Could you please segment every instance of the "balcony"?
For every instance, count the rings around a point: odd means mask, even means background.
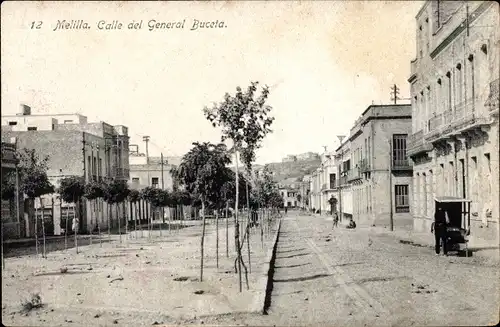
[[[482,125],[486,124],[486,118],[480,113],[474,111],[474,99],[471,98],[456,105],[453,110],[449,109],[441,114],[434,117],[429,120],[429,132],[424,136],[425,140],[431,143],[436,141],[446,136],[454,134],[458,134],[467,130],[479,127]],[[409,152],[413,152],[410,149]]]
[[[348,181],[352,181],[357,180],[362,178],[362,175],[360,170],[359,167],[354,167],[349,171],[347,176],[348,180]]]
[[[404,171],[413,170],[412,165],[409,160],[405,158],[406,159],[393,159],[392,162],[392,170],[395,171]]]
[[[323,191],[327,189],[327,185],[325,182],[323,185],[322,183],[321,190],[322,191]]]
[[[407,142],[407,156],[413,156],[420,153],[425,152],[432,150],[432,145],[425,140],[423,130],[421,130],[409,136]]]
[[[363,173],[370,171],[370,166],[367,160],[368,159],[362,159],[359,163],[359,170],[362,174]]]
[[[339,186],[346,185],[348,182],[348,177],[346,172],[346,176],[341,176],[339,180]]]
[[[16,150],[16,144],[4,143],[2,141],[1,146],[1,164],[2,168],[13,169],[15,169],[16,163],[17,165]]]

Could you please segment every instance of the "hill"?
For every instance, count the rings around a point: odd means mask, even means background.
[[[255,166],[256,169],[264,168],[265,165],[273,174],[275,181],[282,184],[290,184],[297,181],[302,181],[303,177],[310,174],[320,166],[322,160],[318,159],[304,160],[300,160],[292,162],[281,162],[271,163],[264,165]]]

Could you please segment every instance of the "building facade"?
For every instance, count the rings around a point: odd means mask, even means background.
[[[18,115],[2,116],[2,140],[14,137],[17,143],[17,148],[33,149],[42,157],[49,156],[47,174],[50,180],[57,188],[62,178],[72,176],[79,176],[84,178],[86,182],[101,180],[108,178],[124,180],[129,180],[128,144],[129,140],[127,127],[119,125],[115,126],[102,122],[89,123],[86,117],[78,114],[32,115],[30,107],[21,104],[21,111]],[[37,201],[35,205],[39,213],[43,210],[45,219],[51,219],[54,227],[48,232],[59,236],[65,225],[61,222],[72,215],[74,204],[63,202],[56,193],[42,198],[43,205]],[[87,232],[98,223],[104,229],[107,225],[109,212],[115,212],[109,210],[108,205],[102,201],[97,201],[96,205],[91,205],[89,201],[83,200],[79,212],[81,212],[80,231]],[[33,219],[29,218],[27,224],[27,236],[33,236],[34,228]],[[111,213],[109,220],[112,226],[117,225],[117,219],[116,214]],[[122,207],[117,215],[123,218],[124,214]]]
[[[412,204],[415,230],[428,231],[433,220],[435,196],[453,196],[471,200],[471,237],[478,237],[498,246],[499,224],[498,194],[499,168],[498,110],[499,102],[499,7],[494,2],[484,1],[471,2],[427,1],[416,16],[417,30],[417,57],[411,63],[411,76],[408,81],[411,85],[413,125],[408,147],[408,153],[414,163],[413,185],[415,194]]]
[[[2,207],[1,220],[2,224],[1,226],[3,239],[18,238],[25,235],[25,225],[20,223],[22,218],[21,216],[22,204],[20,196],[15,194],[13,199],[2,199]],[[3,179],[10,175],[14,176],[14,180],[17,180],[15,187],[18,186],[18,180],[19,177],[16,172],[17,163],[16,152],[16,147],[15,140],[10,140],[7,142],[2,142],[1,147],[1,166],[2,186],[4,181]],[[17,189],[13,192],[16,193]]]
[[[340,188],[343,192],[343,213],[362,224],[390,227],[392,221],[395,227],[409,227],[413,224],[410,208],[410,203],[412,184],[412,166],[406,154],[407,138],[411,131],[411,105],[401,104],[403,105],[372,105],[368,107],[350,130],[350,134],[346,142],[350,146],[340,156],[345,158],[339,166],[341,173]]]

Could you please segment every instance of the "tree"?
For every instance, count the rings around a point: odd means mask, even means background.
[[[29,149],[23,148],[16,151],[16,159],[18,163],[17,171],[19,179],[19,192],[32,201],[39,197],[42,211],[42,222],[43,220],[43,206],[42,195],[54,193],[54,187],[49,181],[47,175],[49,156],[40,157],[34,149]],[[10,172],[2,176],[2,188],[1,196],[3,200],[13,201],[16,196],[16,172]],[[35,229],[36,251],[38,255],[38,247],[38,214],[36,214],[35,223]],[[45,236],[44,223],[42,223],[43,241],[44,242],[43,255],[45,258]]]
[[[78,239],[79,219],[81,218],[79,214],[80,212],[80,201],[82,197],[85,193],[85,182],[83,177],[77,176],[71,176],[62,179],[60,183],[59,193],[64,202],[69,203],[73,203],[73,208],[74,224],[73,224],[76,253],[78,253]],[[66,218],[65,227],[65,248],[67,248],[68,220]],[[75,207],[78,207],[78,210],[75,210]]]
[[[137,190],[133,189],[129,191],[128,198],[128,199],[130,203],[132,211],[133,211],[134,223],[134,227],[135,235],[137,238],[137,221],[138,217],[137,212],[137,203],[140,199],[140,192]]]
[[[224,144],[198,143],[196,142],[188,153],[184,155],[178,170],[178,176],[179,180],[188,192],[196,199],[201,201],[202,210],[203,228],[201,238],[200,282],[203,280],[204,240],[205,236],[205,210],[206,206],[217,202],[222,188],[223,182],[221,182],[226,167],[231,161]]]
[[[90,201],[91,209],[91,219],[90,244],[92,244],[92,235],[94,230],[93,221],[93,214],[96,210],[96,199],[103,198],[104,194],[104,187],[102,183],[97,181],[92,181],[86,184],[85,183],[85,188],[84,197]],[[95,217],[98,231],[99,239],[102,248],[102,241],[100,237],[101,236],[100,229],[100,225],[97,217]]]
[[[122,242],[121,231],[121,219],[119,216],[119,207],[118,209],[119,204],[123,203],[128,196],[130,190],[129,190],[127,182],[123,180],[112,179],[105,182],[104,193],[104,199],[107,203],[111,205],[115,204],[115,209],[116,215],[118,222],[118,230],[120,243]],[[110,233],[109,218],[108,219],[108,234]]]
[[[203,111],[206,118],[211,122],[214,127],[220,127],[222,130],[222,143],[227,139],[233,140],[234,150],[234,156],[236,167],[236,185],[238,185],[239,174],[238,159],[239,151],[243,149],[243,159],[246,164],[253,162],[255,154],[255,150],[259,147],[262,140],[268,133],[272,132],[270,127],[275,117],[268,116],[272,108],[265,104],[269,94],[269,89],[265,85],[259,97],[256,94],[258,82],[252,82],[245,93],[239,86],[236,90],[236,94],[232,96],[226,93],[222,102],[218,104],[214,104],[212,108],[205,107]],[[235,229],[239,243],[239,224],[237,216],[238,212],[239,198],[238,200],[239,191],[236,187],[235,204],[236,225]],[[241,268],[242,259],[241,255],[241,251],[238,251],[238,267]],[[239,269],[239,284],[241,293],[241,269]],[[238,243],[236,248],[240,248]]]
[[[151,207],[153,202],[156,195],[155,196],[156,193],[155,188],[148,186],[141,190],[140,193],[141,198],[147,203],[149,203]],[[148,239],[151,239],[151,218],[148,214],[147,226],[148,230]]]

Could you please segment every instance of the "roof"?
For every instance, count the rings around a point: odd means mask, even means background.
[[[448,196],[442,196],[440,197],[436,197],[433,199],[437,202],[470,202],[472,201],[464,198],[463,198]]]

